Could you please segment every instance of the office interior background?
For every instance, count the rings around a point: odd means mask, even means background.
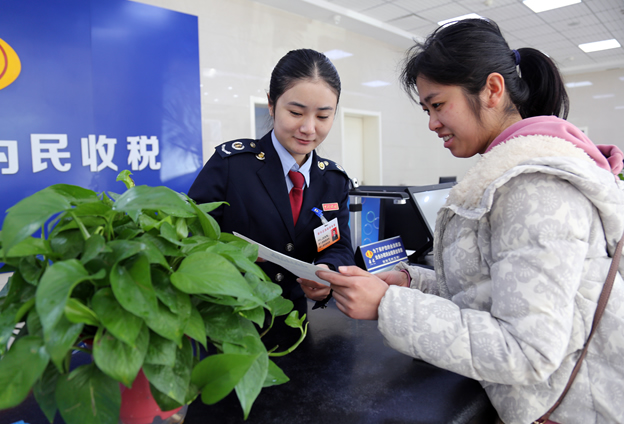
[[[428,129],[428,118],[418,105],[411,102],[398,84],[398,76],[407,49],[438,27],[438,22],[472,13],[492,19],[498,23],[511,48],[531,47],[540,49],[554,59],[564,76],[571,104],[568,120],[583,129],[596,144],[614,144],[624,149],[624,47],[585,53],[578,44],[614,39],[624,45],[624,3],[620,0],[583,0],[571,5],[537,13],[518,0],[259,0],[137,0],[143,3],[198,16],[199,36],[202,128],[204,161],[208,159],[219,143],[236,138],[258,136],[266,117],[261,114],[273,66],[288,50],[306,47],[325,52],[331,57],[341,76],[343,89],[334,128],[319,149],[320,154],[343,164],[349,175],[368,185],[424,185],[437,183],[440,176],[456,176],[459,180],[479,158],[455,159],[442,145],[442,141]]]

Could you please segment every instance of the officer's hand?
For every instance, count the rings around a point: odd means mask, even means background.
[[[301,278],[298,278],[297,281],[301,286],[306,296],[310,299],[317,301],[323,300],[329,295],[330,291],[330,287],[314,281]],[[325,264],[319,264],[318,266],[329,270],[329,267]]]

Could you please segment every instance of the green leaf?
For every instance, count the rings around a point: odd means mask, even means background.
[[[28,256],[22,258],[19,263],[19,271],[22,277],[29,283],[33,285],[38,285],[40,277],[46,268],[45,263],[33,256]]]
[[[98,198],[96,193],[91,190],[80,187],[80,186],[64,184],[56,184],[48,187],[49,190],[58,194],[62,196],[66,199],[70,201],[74,205],[79,205],[84,203],[95,202],[99,202],[99,198]]]
[[[235,388],[240,403],[244,413],[244,418],[247,419],[253,404],[260,392],[268,374],[269,360],[267,351],[257,334],[245,336],[242,345],[224,344],[223,349],[224,353],[239,353],[256,354],[258,355],[245,375],[238,383]]]
[[[190,317],[191,309],[191,304],[187,294],[180,293],[180,298],[186,297],[187,302],[185,306],[181,306],[181,314],[173,314],[166,306],[159,302],[157,310],[152,310],[145,321],[149,328],[160,335],[175,342],[179,345],[182,343],[182,338]]]
[[[239,312],[242,316],[257,324],[258,326],[262,327],[264,323],[265,315],[264,308],[260,306],[252,309],[244,310]]]
[[[102,372],[130,388],[132,384],[142,366],[148,348],[150,337],[147,329],[144,325],[136,341],[136,346],[132,347],[121,341],[115,337],[110,333],[100,326],[94,340],[93,349],[93,356],[95,363]]]
[[[196,293],[200,293],[214,295],[224,295],[253,300],[258,302],[259,305],[264,303],[252,294],[249,285],[236,268],[229,261],[218,255],[207,252],[197,252],[188,256],[182,261],[178,270],[171,275],[171,280],[174,285],[183,292],[191,294]]]
[[[218,202],[213,202],[205,203],[197,205],[200,210],[204,213],[207,214],[222,205],[230,205],[226,202],[222,201]]]
[[[66,317],[70,322],[75,323],[83,323],[89,325],[98,326],[100,323],[97,316],[94,311],[89,308],[77,299],[71,298],[67,300],[64,311]]]
[[[134,240],[145,243],[147,245],[152,244],[162,255],[169,256],[181,256],[181,252],[177,246],[163,238],[159,236],[157,236],[147,233],[146,233]]]
[[[76,324],[71,323],[63,314],[54,326],[45,331],[44,326],[44,340],[46,344],[46,349],[49,354],[52,361],[61,372],[66,372],[67,361],[73,346],[76,342],[84,326],[82,323]]]
[[[171,224],[167,222],[163,222],[160,227],[160,233],[163,238],[173,244],[180,245],[181,247],[182,243],[178,240],[177,234],[175,230]]]
[[[112,249],[112,263],[118,262],[131,257],[139,253],[144,252],[147,248],[146,244],[138,241],[132,240],[113,240],[108,243],[107,246]]]
[[[257,296],[266,302],[271,301],[275,299],[280,299],[280,295],[282,294],[282,288],[268,279],[264,280],[260,279],[256,274],[248,273],[245,274],[245,278],[252,289]],[[285,300],[287,299],[281,298]]]
[[[191,201],[190,204],[197,215],[198,219],[202,229],[205,236],[215,239],[219,239],[221,233],[220,228],[218,224],[214,218],[208,214],[202,211],[195,203]]]
[[[187,393],[187,389],[191,380],[191,373],[193,361],[192,347],[190,342],[187,338],[183,338],[182,348],[176,350],[175,362],[173,367],[165,365],[159,364],[144,363],[143,370],[150,383],[160,391],[181,404],[185,403]]]
[[[284,384],[290,380],[282,370],[271,360],[269,360],[269,364],[267,376],[263,385],[263,388]]]
[[[62,260],[65,260],[77,258],[83,251],[85,241],[83,236],[79,230],[68,230],[58,234],[50,240],[50,245],[55,255]]]
[[[50,253],[43,239],[37,238],[29,237],[14,245],[8,255],[5,256],[4,251],[0,249],[0,255],[7,258],[18,257],[33,255],[45,255]]]
[[[90,278],[89,274],[82,264],[78,261],[74,259],[55,263],[45,271],[38,286],[36,296],[36,304],[37,310],[44,328],[44,334],[47,334],[56,324],[63,315],[66,303],[69,298],[74,287],[81,282]]]
[[[27,283],[18,270],[9,279],[7,284],[8,288],[8,292],[3,305],[1,309],[5,309],[14,303],[24,303],[35,297],[36,287]]]
[[[293,302],[288,299],[281,297],[279,297],[267,302],[272,315],[276,316],[280,316],[285,315],[291,312],[293,308]]]
[[[219,401],[229,394],[245,375],[259,356],[259,354],[217,354],[209,356],[196,365],[192,373],[192,382],[201,388],[201,398],[204,403],[210,405]]]
[[[99,290],[95,294],[92,299],[92,307],[106,329],[118,339],[132,347],[136,347],[136,340],[140,332],[144,321],[140,318],[124,309],[115,298],[111,289],[107,287]]]
[[[98,234],[93,234],[89,239],[85,241],[84,245],[84,249],[80,259],[83,264],[87,263],[99,255],[103,253],[108,253],[112,252],[112,249],[106,245],[104,237]]]
[[[144,359],[144,364],[146,363],[154,365],[162,365],[170,367],[174,367],[175,365],[178,346],[174,341],[167,339],[153,332],[150,332],[150,341],[146,355]]]
[[[245,319],[238,314],[234,313],[231,307],[212,304],[207,304],[202,306],[199,310],[204,322],[207,335],[210,340],[219,342],[240,343],[243,338],[248,334],[257,333],[257,331],[251,322]]]
[[[182,240],[183,239],[187,238],[189,235],[189,231],[188,227],[186,223],[186,219],[182,218],[178,218],[176,222],[175,228],[178,239]]]
[[[130,188],[135,186],[134,180],[129,176],[133,174],[128,170],[123,170],[117,175],[116,180],[117,181],[121,181],[125,184],[127,189],[131,189]]]
[[[2,239],[4,253],[9,254],[12,248],[20,242],[41,228],[48,219],[57,213],[71,208],[70,201],[49,187],[25,198],[9,209],[3,224]]]
[[[36,382],[33,388],[33,393],[38,405],[48,420],[52,422],[56,414],[57,408],[55,397],[55,391],[58,379],[61,375],[53,364],[49,363],[42,375]]]
[[[161,211],[171,216],[191,218],[195,216],[194,211],[181,195],[166,187],[162,186],[156,187],[140,186],[136,186],[129,189],[116,200],[113,209],[119,212],[125,212],[130,214],[139,212],[145,210],[152,210]]]
[[[178,297],[181,292],[172,285],[168,274],[162,270],[155,267],[152,271],[152,283],[158,299],[174,313],[179,313],[180,311],[178,303],[179,301]],[[184,294],[187,299],[188,295]]]
[[[128,260],[125,264],[118,263],[114,265],[110,275],[111,286],[116,299],[125,309],[143,318],[146,318],[153,314],[157,313],[158,303],[156,295],[151,282],[150,273],[150,267],[147,257],[143,255],[137,255],[136,258]]]
[[[0,313],[0,356],[6,352],[7,346],[9,340],[13,335],[13,331],[15,327],[16,323],[15,318],[17,312],[19,308],[19,304],[12,304]]]
[[[235,264],[239,271],[246,273],[250,273],[256,276],[260,279],[269,280],[264,271],[260,267],[250,260],[242,253],[238,247],[229,244],[219,243],[207,248],[206,251],[218,254]]]
[[[16,340],[9,351],[5,354],[0,362],[0,410],[13,407],[21,403],[26,397],[34,384],[44,371],[50,359],[41,339],[35,336],[26,336]]]
[[[198,341],[205,349],[207,346],[206,331],[203,320],[199,312],[194,305],[192,306],[190,318],[184,331],[184,333],[192,339]]]
[[[56,402],[60,413],[64,421],[68,424],[117,424],[119,420],[121,397],[119,385],[115,380],[107,376],[93,364],[89,364],[78,367],[67,376],[59,379],[56,388]]]

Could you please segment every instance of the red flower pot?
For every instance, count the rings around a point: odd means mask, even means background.
[[[188,405],[183,406],[174,410],[166,411],[162,411],[159,407],[151,394],[149,382],[142,370],[140,370],[130,389],[120,383],[121,393],[120,424],[169,424],[182,423],[184,419]]]

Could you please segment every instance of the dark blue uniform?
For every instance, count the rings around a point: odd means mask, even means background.
[[[354,255],[350,237],[348,203],[349,180],[344,170],[333,162],[319,157],[313,152],[313,160],[310,172],[310,186],[305,188],[301,212],[295,227],[293,221],[288,192],[280,159],[272,144],[271,132],[259,140],[243,139],[231,141],[219,145],[194,182],[188,194],[198,203],[225,201],[229,203],[210,213],[220,225],[222,231],[230,233],[235,231],[276,251],[309,263],[324,263],[335,269],[342,265],[354,265]],[[313,230],[321,225],[321,220],[310,210],[314,207],[323,210],[323,204],[338,204],[338,210],[323,212],[328,221],[338,217],[340,240],[318,253]],[[305,304],[304,294],[294,275],[273,263],[258,263],[273,281],[282,287],[284,297],[293,301],[298,305]]]

